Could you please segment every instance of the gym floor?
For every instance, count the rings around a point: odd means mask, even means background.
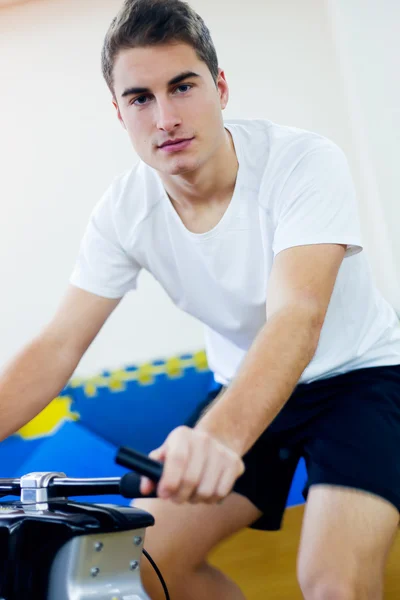
[[[297,548],[300,534],[304,506],[297,506],[286,510],[284,527],[281,532],[261,532],[248,529],[241,532],[226,542],[222,544],[212,553],[210,562],[220,568],[240,586],[247,600],[295,600],[302,600],[302,595],[297,584],[295,572]],[[400,596],[400,534],[398,536],[390,557],[386,575],[385,600],[398,600]]]

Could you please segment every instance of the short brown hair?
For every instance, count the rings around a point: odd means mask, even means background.
[[[218,73],[218,57],[209,30],[200,16],[185,2],[181,0],[125,0],[119,12],[112,22],[106,34],[102,50],[101,58],[103,75],[110,90],[114,94],[113,70],[116,57],[121,50],[167,43],[172,42],[183,42],[193,47],[199,59],[206,63],[215,81],[217,81]]]

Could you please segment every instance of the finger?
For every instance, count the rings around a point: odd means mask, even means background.
[[[141,477],[140,488],[140,493],[144,495],[147,495],[151,493],[156,488],[156,484],[152,481],[146,477]]]
[[[231,492],[237,479],[243,474],[245,470],[245,466],[243,460],[238,457],[237,458],[234,463],[224,470],[219,481],[217,489],[217,495],[218,499],[217,502],[221,503],[223,499],[227,497]]]
[[[165,459],[166,449],[166,444],[164,443],[163,445],[156,449],[155,449],[149,453],[148,457],[154,460],[162,461]]]
[[[204,487],[199,487],[197,491],[197,495],[192,498],[192,501],[196,503],[201,502],[209,504],[217,503],[221,503],[224,498],[229,495],[237,479],[244,471],[244,462],[238,457],[231,454],[221,456],[221,466],[218,479],[213,482],[211,477],[206,481],[207,473],[204,477]]]
[[[171,500],[180,504],[189,501],[196,490],[201,481],[206,464],[207,448],[207,440],[205,436],[197,436],[191,439],[190,455],[186,470],[177,493],[171,496]]]
[[[221,476],[217,489],[217,496],[221,499],[225,498],[232,490],[233,487],[238,478],[244,473],[245,469],[245,465],[243,461],[240,457],[236,455],[233,462],[230,462],[229,466],[224,470]]]
[[[167,439],[167,449],[165,457],[163,473],[158,488],[158,495],[162,498],[167,498],[176,493],[180,486],[190,458],[190,447],[187,432],[183,430],[174,430]]]
[[[217,490],[219,483],[221,477],[226,464],[222,457],[216,457],[214,453],[212,460],[208,460],[204,470],[200,484],[191,499],[192,503],[214,503],[217,499]]]
[[[235,483],[238,477],[238,472],[237,468],[234,464],[232,467],[225,469],[222,473],[216,489],[216,501],[221,502],[229,495],[232,490]]]
[[[154,491],[157,487],[158,482],[153,482],[149,477],[142,476],[140,484],[140,494],[147,495]],[[163,462],[165,456],[166,448],[164,443],[163,445],[155,449],[148,454],[149,458],[159,461]]]

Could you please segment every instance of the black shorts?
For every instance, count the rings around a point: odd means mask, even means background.
[[[306,500],[310,486],[317,484],[338,485],[366,491],[386,499],[400,511],[400,365],[359,369],[341,375],[305,384],[299,384],[282,410],[244,457],[245,471],[235,484],[234,491],[248,498],[263,514],[251,527],[255,529],[270,530],[280,529],[293,477],[300,458],[304,456],[308,476],[303,495]],[[219,390],[215,390],[187,424],[193,426],[203,410],[213,399]]]

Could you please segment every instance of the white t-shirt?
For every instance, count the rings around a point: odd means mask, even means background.
[[[268,279],[275,255],[287,248],[307,244],[335,243],[348,245],[346,257],[341,265],[315,355],[299,381],[306,382],[369,366],[400,364],[400,329],[395,312],[374,286],[361,242],[354,188],[347,161],[343,153],[333,142],[315,133],[278,125],[266,120],[228,120],[225,125],[232,135],[239,164],[236,186],[230,203],[222,218],[212,230],[199,234],[188,231],[171,204],[156,171],[141,161],[130,170],[115,179],[93,212],[81,245],[80,253],[70,283],[92,293],[109,298],[119,298],[135,287],[141,267],[152,273],[178,307],[200,320],[205,325],[206,347],[209,363],[217,381],[226,384],[232,379],[255,337],[266,321],[266,293]]]

